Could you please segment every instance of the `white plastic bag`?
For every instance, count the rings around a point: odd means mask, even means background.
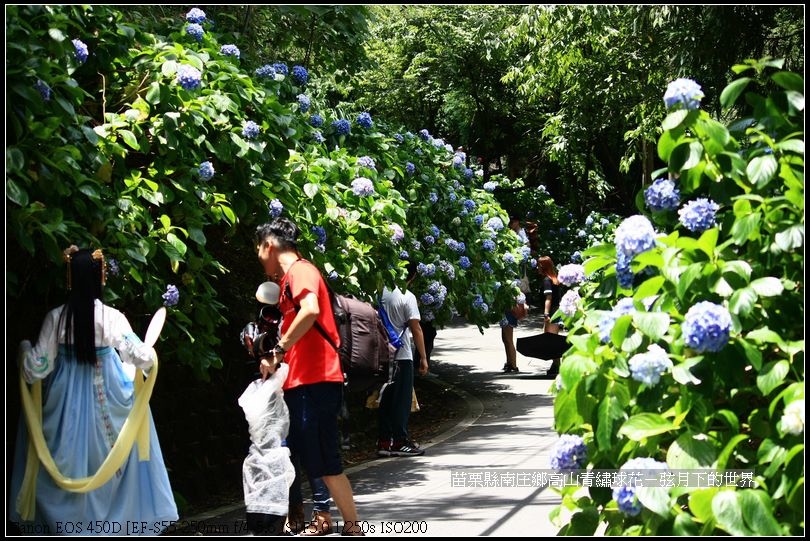
[[[289,489],[295,476],[295,471],[291,462],[289,448],[281,445],[289,430],[289,415],[281,388],[288,374],[288,366],[283,362],[273,375],[263,381],[258,379],[250,383],[238,400],[238,404],[243,408],[249,427],[251,445],[247,456],[243,464],[243,484],[246,512],[279,515],[286,515],[288,510]]]

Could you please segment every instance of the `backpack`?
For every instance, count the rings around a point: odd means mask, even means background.
[[[388,332],[377,310],[370,304],[352,296],[336,294],[326,283],[341,344],[337,345],[316,320],[314,327],[338,353],[346,382],[349,391],[365,390],[389,379],[389,366],[397,348],[391,345]],[[288,283],[284,293],[292,300],[292,296]],[[296,311],[301,307],[296,305]]]

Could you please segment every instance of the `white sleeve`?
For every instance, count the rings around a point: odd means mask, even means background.
[[[118,310],[106,307],[104,311],[104,316],[107,321],[105,327],[110,334],[111,344],[119,353],[122,361],[143,369],[151,367],[156,359],[156,353],[153,347],[146,345],[133,331],[127,318]]]
[[[22,364],[25,378],[28,383],[43,379],[54,370],[56,356],[58,352],[58,335],[57,331],[58,321],[61,310],[55,309],[48,313],[43,323],[37,343],[33,348],[28,340],[21,341],[19,354],[22,359]]]

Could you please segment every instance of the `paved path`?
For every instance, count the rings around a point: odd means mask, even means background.
[[[432,374],[439,380],[452,385],[464,395],[470,408],[466,418],[429,442],[419,442],[427,451],[423,457],[399,457],[378,459],[348,470],[361,518],[366,521],[368,535],[410,535],[424,533],[434,536],[553,536],[559,529],[548,520],[548,514],[561,500],[550,488],[529,486],[473,488],[452,482],[451,471],[478,469],[499,470],[547,470],[549,451],[558,437],[553,430],[553,400],[548,391],[552,381],[543,375],[551,362],[517,355],[520,373],[502,374],[505,357],[499,326],[490,327],[481,334],[476,326],[458,322],[439,331],[434,345]],[[238,503],[194,518],[204,534],[226,533],[220,525],[237,524],[244,516],[244,507]],[[534,312],[515,332],[515,338],[539,332]],[[332,518],[341,520],[335,508]],[[227,533],[247,533],[232,530]]]

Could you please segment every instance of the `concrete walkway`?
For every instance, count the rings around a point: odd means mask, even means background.
[[[419,443],[427,450],[423,457],[395,457],[375,460],[347,470],[361,519],[365,521],[366,535],[497,536],[554,536],[559,528],[551,524],[547,514],[561,502],[559,496],[551,489],[538,483],[523,482],[521,486],[504,486],[511,481],[504,470],[548,470],[549,454],[558,436],[553,430],[553,398],[548,391],[553,381],[543,375],[551,362],[517,355],[520,373],[502,374],[505,355],[498,325],[488,328],[481,334],[476,326],[459,321],[439,331],[435,341],[430,376],[452,386],[465,397],[469,406],[468,414],[462,421],[430,441]],[[239,527],[223,530],[220,525],[234,525],[244,518],[244,508],[240,501],[231,505],[194,518],[202,535],[240,534]],[[474,486],[462,476],[452,478],[451,471],[457,473],[472,470],[502,476],[495,486]],[[540,328],[536,309],[515,331],[515,339],[538,333]],[[333,519],[342,523],[338,511],[333,507]]]

